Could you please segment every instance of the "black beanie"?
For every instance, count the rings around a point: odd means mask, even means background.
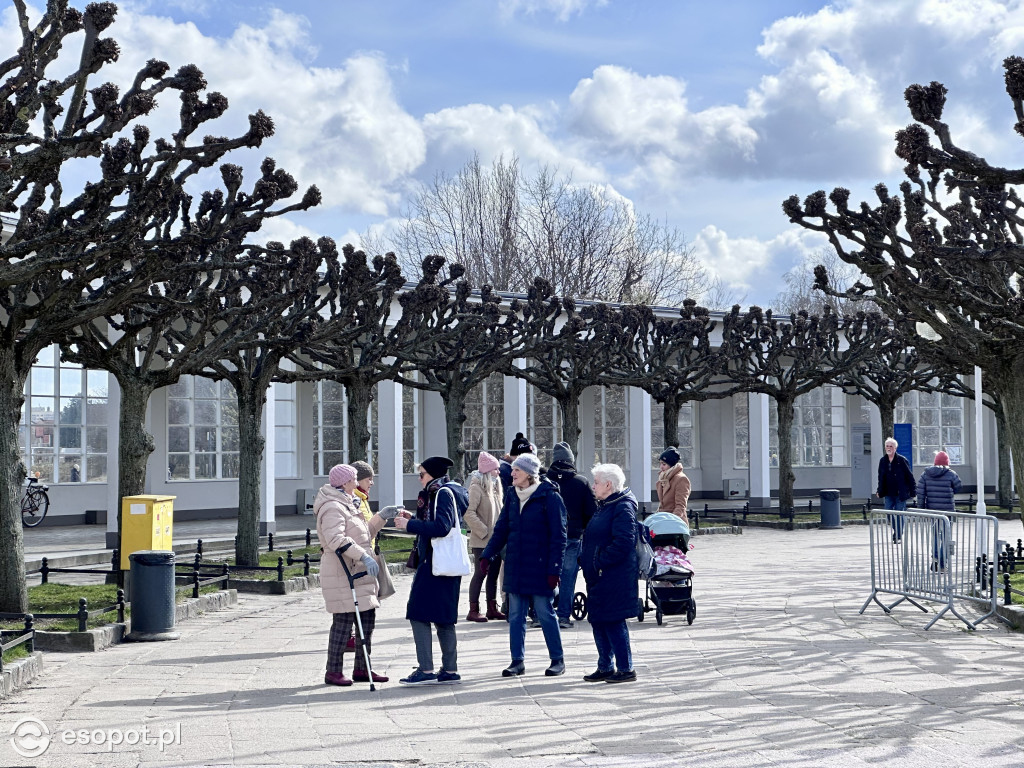
[[[428,458],[420,462],[420,465],[426,473],[435,479],[443,477],[447,474],[448,468],[452,467],[454,463],[450,458],[437,456]]]
[[[672,466],[676,465],[680,461],[680,456],[675,447],[669,447],[660,455],[659,460],[665,462],[667,465]]]
[[[517,456],[524,453],[532,453],[532,446],[522,433],[517,433],[513,440],[508,454],[512,456]]]

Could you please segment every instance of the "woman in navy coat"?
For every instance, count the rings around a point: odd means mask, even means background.
[[[564,662],[560,633],[553,605],[554,592],[558,585],[566,543],[566,509],[555,484],[539,478],[540,462],[534,454],[521,454],[512,464],[513,485],[506,493],[504,505],[489,542],[480,557],[481,571],[487,572],[491,561],[505,546],[504,569],[504,587],[509,596],[509,631],[512,662],[501,674],[506,677],[522,675],[525,671],[525,642],[527,610],[532,606],[541,626],[550,658],[550,665],[544,673],[549,676],[564,674]]]
[[[587,609],[598,654],[597,671],[583,677],[588,682],[603,681],[613,683],[635,681],[626,619],[637,615],[638,601],[637,583],[636,526],[637,500],[628,488],[624,488],[625,478],[621,468],[613,464],[598,464],[592,470],[594,495],[597,499],[597,510],[584,531],[580,561],[587,586]]]
[[[404,516],[396,518],[396,527],[417,535],[415,547],[417,566],[408,601],[406,617],[412,627],[418,665],[411,675],[399,681],[404,685],[459,682],[461,678],[457,671],[457,645],[455,627],[457,621],[461,577],[435,576],[432,571],[432,539],[445,537],[453,527],[460,525],[460,518],[467,507],[467,494],[463,487],[448,480],[447,471],[454,463],[445,457],[430,457],[419,464],[418,473],[423,490],[419,495],[416,517],[412,520]],[[433,670],[431,623],[435,626],[442,653],[442,666],[437,674]]]

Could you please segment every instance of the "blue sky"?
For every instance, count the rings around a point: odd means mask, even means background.
[[[233,104],[222,132],[241,131],[247,113],[261,107],[275,118],[279,133],[259,150],[239,159],[254,172],[262,155],[271,154],[304,184],[317,183],[325,194],[322,209],[274,224],[267,237],[328,234],[343,242],[395,222],[411,192],[439,171],[456,172],[476,151],[484,162],[515,151],[525,166],[554,165],[581,183],[603,184],[631,200],[638,210],[678,227],[710,268],[750,302],[771,305],[787,269],[811,260],[824,242],[786,222],[779,208],[784,197],[842,185],[867,200],[875,183],[899,184],[901,163],[892,154],[892,133],[910,121],[901,95],[908,83],[941,80],[950,89],[946,117],[961,144],[1001,165],[1024,166],[1010,103],[1002,88],[1001,59],[1024,52],[1024,10],[1019,0],[839,0],[831,4],[796,0],[361,0],[130,0],[109,32],[123,44],[117,71],[125,80],[149,57],[197,64]],[[0,45],[14,40],[9,7],[0,18]],[[154,118],[154,132],[173,123],[174,103]]]

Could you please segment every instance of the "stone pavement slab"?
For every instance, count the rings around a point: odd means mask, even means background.
[[[541,632],[527,632],[527,674],[519,679],[499,677],[508,660],[507,624],[458,624],[460,685],[405,688],[396,684],[416,663],[404,607],[411,578],[396,577],[399,594],[380,609],[373,641],[373,668],[393,678],[372,693],[365,684],[341,689],[322,685],[329,621],[318,591],[282,596],[242,595],[239,605],[180,624],[181,641],[122,645],[95,654],[47,654],[43,676],[0,704],[0,765],[137,767],[204,766],[478,766],[482,768],[646,766],[911,766],[1024,766],[1024,637],[990,620],[971,633],[959,621],[943,619],[925,633],[928,616],[903,605],[887,617],[876,605],[857,613],[870,591],[867,527],[829,531],[747,530],[743,536],[704,536],[695,541],[697,619],[690,627],[680,615],[629,623],[638,682],[616,686],[583,682],[597,656],[586,621],[563,631],[568,673],[556,679],[542,676],[547,660]],[[9,732],[24,718],[36,718],[52,735],[45,753],[29,759],[14,752]],[[1020,523],[1001,523],[1000,536],[1012,540],[1024,535]]]

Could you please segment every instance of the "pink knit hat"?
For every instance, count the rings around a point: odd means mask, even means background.
[[[355,468],[347,464],[340,464],[335,466],[330,470],[329,481],[332,486],[340,489],[348,482],[356,480],[357,476],[357,472]]]
[[[948,454],[944,451],[938,451],[935,456],[934,461],[934,465],[939,466],[949,466],[950,462]]]
[[[483,474],[493,471],[498,470],[500,465],[499,460],[494,456],[486,452],[481,452],[478,457],[478,470]]]

